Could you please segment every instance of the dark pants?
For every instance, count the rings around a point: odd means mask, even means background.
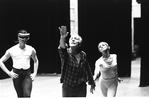
[[[17,93],[17,96],[20,97],[30,97],[31,95],[32,85],[32,81],[30,77],[31,72],[30,69],[25,70],[21,69],[17,69],[13,68],[13,72],[17,73],[19,76],[18,78],[14,79],[13,80],[14,87]]]
[[[86,83],[84,83],[76,87],[70,87],[64,84],[62,86],[62,97],[86,97],[87,89]]]

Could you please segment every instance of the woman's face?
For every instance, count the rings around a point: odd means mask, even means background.
[[[101,52],[105,51],[106,53],[106,50],[110,48],[107,43],[103,42],[101,42],[98,47],[99,51]]]

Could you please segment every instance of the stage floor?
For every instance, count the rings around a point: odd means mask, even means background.
[[[62,84],[60,84],[60,75],[54,74],[40,74],[39,76],[38,74],[33,83],[32,95],[30,96],[33,98],[52,98],[50,97],[57,98],[61,98],[62,96],[62,89],[61,91]],[[139,87],[140,79],[140,58],[138,58],[132,61],[132,66],[131,77],[124,77],[120,79],[123,79],[123,82],[119,84],[116,97],[148,97],[149,95],[149,87]],[[0,98],[17,98],[16,93],[13,86],[12,82],[13,81],[9,78],[1,80],[0,81]],[[91,98],[92,97],[94,98],[101,97],[100,89],[99,88],[98,81],[95,83],[97,84],[96,89],[93,95],[92,93],[91,95],[90,90],[90,86],[87,87],[87,97]]]

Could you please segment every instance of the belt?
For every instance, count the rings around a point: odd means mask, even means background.
[[[21,70],[26,71],[30,69],[31,68],[27,69],[23,69],[23,68],[18,69],[13,67],[13,69],[17,70]]]
[[[25,75],[30,75],[31,72],[29,67],[29,69],[22,69],[24,68],[19,69],[13,68],[13,72],[14,72],[20,75],[22,74]]]

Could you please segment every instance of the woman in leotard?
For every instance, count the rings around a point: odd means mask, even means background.
[[[103,54],[102,55],[95,63],[94,80],[95,78],[95,81],[100,74],[99,83],[100,87],[103,97],[109,97],[107,96],[114,97],[116,96],[117,89],[118,83],[119,82],[123,81],[122,80],[118,78],[117,67],[117,55],[115,54],[110,54],[110,46],[105,42],[100,42],[98,46],[99,51]]]

